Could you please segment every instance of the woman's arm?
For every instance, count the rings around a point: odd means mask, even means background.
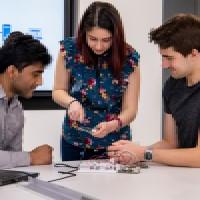
[[[118,117],[121,119],[122,125],[123,126],[125,126],[129,124],[135,119],[137,112],[138,108],[138,104],[140,87],[140,72],[139,67],[135,67],[134,72],[131,73],[129,77],[129,83],[127,88],[124,94],[122,101],[122,106],[121,111]]]
[[[67,110],[68,114],[71,120],[80,121],[80,122],[84,120],[85,117],[84,110],[81,104],[74,97],[70,96],[68,92],[70,80],[70,70],[66,69],[64,60],[65,52],[60,52],[57,59],[56,66],[55,77],[54,86],[52,94],[52,97],[54,101],[63,107],[68,109]]]
[[[129,76],[129,81],[128,86],[124,94],[122,101],[122,108],[120,113],[117,119],[111,120],[113,121],[103,122],[99,123],[96,127],[96,131],[93,134],[93,136],[101,138],[114,131],[115,131],[120,128],[129,124],[135,117],[137,112],[138,106],[139,91],[140,85],[140,76],[139,69],[137,66],[134,71]],[[119,123],[119,118],[121,122]]]
[[[70,72],[67,68],[66,70],[64,58],[65,54],[64,52],[60,52],[58,55],[56,65],[55,75],[54,80],[54,85],[52,95],[53,100],[61,106],[65,108],[67,108],[69,103],[74,99],[73,97],[68,94],[70,76]]]

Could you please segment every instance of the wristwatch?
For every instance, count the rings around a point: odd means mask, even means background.
[[[144,160],[147,161],[151,161],[153,157],[152,150],[148,149],[146,149],[144,153]]]

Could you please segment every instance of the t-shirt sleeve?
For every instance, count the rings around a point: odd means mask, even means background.
[[[199,112],[198,123],[198,128],[200,132],[200,114]]]
[[[64,39],[66,40],[61,41],[61,45],[63,45],[64,49],[66,52],[65,60],[66,68],[70,68],[68,69],[72,68],[75,62],[76,47],[75,42],[75,38],[70,37],[68,38]]]
[[[164,112],[168,114],[171,114],[171,111],[169,105],[169,99],[170,99],[169,95],[170,91],[170,87],[169,80],[167,80],[164,86],[163,93],[163,100]]]
[[[163,99],[164,107],[164,112],[168,114],[171,114],[170,108],[169,108],[167,99],[164,95]]]
[[[129,75],[133,72],[134,72],[135,67],[138,67],[139,66],[140,56],[138,52],[133,48],[132,47],[128,47],[127,50],[127,55],[124,67],[122,71],[122,87],[124,90],[128,87],[128,83]]]
[[[133,48],[129,47],[127,50],[128,54],[127,52],[127,59],[125,67],[125,72],[127,76],[128,74],[128,76],[134,71],[135,67],[138,67],[139,66],[140,58],[140,54]]]

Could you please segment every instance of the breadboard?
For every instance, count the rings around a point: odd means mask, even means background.
[[[120,168],[120,164],[117,164],[112,161],[113,160],[107,159],[104,159],[100,160],[90,160],[82,161],[80,164],[78,172],[98,172],[102,173],[103,171],[103,173],[107,172],[110,173],[114,173],[118,172],[118,171]]]

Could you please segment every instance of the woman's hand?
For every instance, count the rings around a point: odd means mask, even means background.
[[[74,101],[69,105],[68,110],[68,115],[70,119],[71,120],[76,121],[83,122],[85,118],[85,114],[84,109],[81,104],[80,104],[78,100],[77,100],[75,101]]]
[[[102,138],[109,134],[110,133],[117,130],[119,127],[118,121],[116,120],[111,120],[113,121],[103,122],[99,123],[95,128],[93,131],[92,135],[95,137]]]

